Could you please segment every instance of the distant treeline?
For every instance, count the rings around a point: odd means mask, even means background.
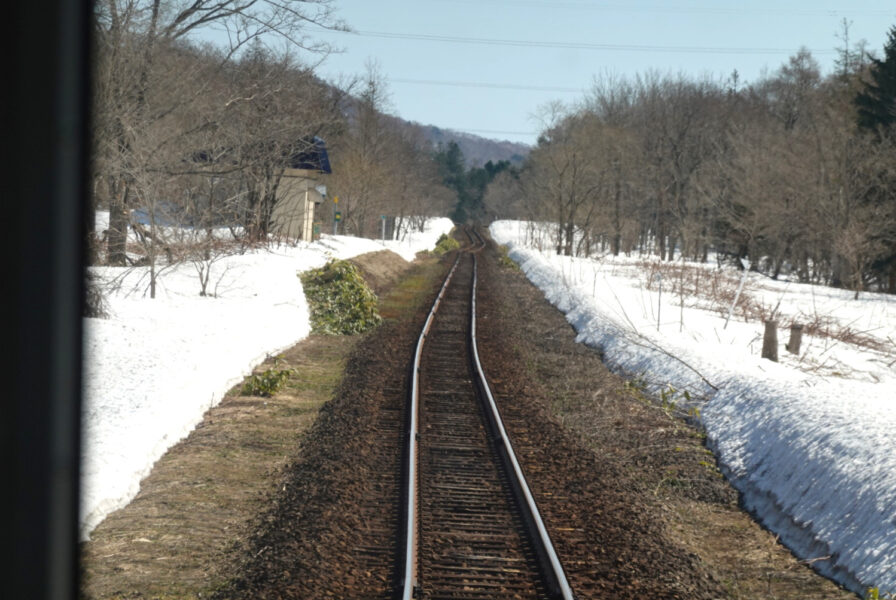
[[[113,265],[178,260],[162,226],[179,222],[207,232],[210,245],[214,240],[211,227],[227,226],[248,244],[267,241],[275,205],[282,197],[284,169],[300,162],[304,169],[320,138],[326,142],[333,174],[321,177],[329,202],[338,195],[342,232],[378,236],[380,215],[390,215],[399,224],[427,214],[447,214],[455,199],[443,185],[429,144],[414,127],[402,127],[385,114],[385,86],[374,64],[365,75],[331,85],[317,77],[314,66],[332,49],[308,35],[312,27],[344,28],[333,14],[333,0],[274,1],[204,0],[106,0],[94,3],[94,64],[92,180],[94,208],[109,210],[110,224],[103,237],[94,239],[94,261]],[[198,31],[226,32],[224,45],[199,44]],[[128,247],[128,230],[138,232],[141,248]],[[328,222],[336,211],[328,207],[317,215]]]
[[[491,216],[556,222],[556,251],[570,256],[598,251],[654,254],[665,260],[706,260],[711,251],[777,278],[782,272],[800,279],[859,290],[870,289],[896,293],[896,44],[896,28],[892,28],[882,58],[873,58],[861,47],[840,49],[835,72],[824,78],[809,50],[801,49],[773,74],[746,86],[735,71],[727,81],[650,73],[630,79],[608,77],[598,80],[589,95],[576,107],[553,105],[544,110],[545,129],[521,170],[500,174],[490,185],[484,201]]]

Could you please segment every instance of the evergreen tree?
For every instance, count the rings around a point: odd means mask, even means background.
[[[439,143],[439,148],[434,157],[444,184],[448,187],[456,191],[460,196],[464,185],[465,175],[464,158],[463,154],[456,142],[452,141],[446,147]]]
[[[463,154],[456,142],[452,141],[446,147],[440,144],[439,149],[435,154],[434,158],[439,170],[444,185],[455,192],[457,199],[455,207],[450,216],[455,222],[466,222],[468,215],[464,208],[468,203],[466,184],[466,174],[464,168],[464,159]]]
[[[435,162],[439,167],[444,185],[454,191],[457,197],[457,203],[450,217],[457,222],[480,221],[485,215],[484,200],[486,188],[499,173],[513,168],[510,162],[505,160],[494,163],[490,160],[482,167],[475,167],[465,170],[463,153],[456,143],[452,141],[445,147],[441,145],[435,155]]]
[[[858,112],[858,124],[862,128],[878,132],[889,128],[896,120],[896,25],[888,33],[888,40],[884,48],[884,59],[872,59],[869,73],[872,80],[865,83],[864,88],[856,97],[854,101]]]

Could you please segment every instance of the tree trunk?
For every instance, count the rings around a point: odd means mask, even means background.
[[[128,204],[129,186],[123,179],[119,179],[114,185],[118,189],[114,189],[110,199],[109,212],[109,226],[107,234],[107,264],[115,266],[126,266],[126,247],[128,228]]]
[[[612,252],[614,256],[618,256],[620,252],[621,240],[621,186],[617,177],[615,188],[614,201],[614,231],[612,241]]]
[[[785,347],[788,352],[798,355],[800,350],[803,327],[801,324],[793,323],[790,328],[790,335],[788,343]]]
[[[665,228],[664,223],[660,222],[657,229],[657,246],[659,257],[661,261],[666,261],[666,239]]]
[[[831,287],[841,288],[844,287],[844,282],[849,280],[848,269],[846,262],[839,254],[835,254],[832,258],[831,273]]]
[[[777,325],[776,321],[765,321],[765,329],[761,357],[778,363],[778,352],[777,329]]]
[[[566,227],[566,238],[564,248],[564,255],[569,256],[573,256],[573,242],[575,226],[570,220]]]
[[[657,213],[656,218],[657,225],[656,230],[656,238],[658,253],[661,261],[667,260],[667,227],[665,217],[665,193],[661,188],[658,193]]]
[[[561,207],[557,224],[557,237],[556,252],[559,256],[563,253],[564,241],[564,227],[563,212]]]
[[[774,268],[772,276],[773,280],[777,281],[780,275],[783,266],[784,260],[783,256],[776,256],[774,259]]]

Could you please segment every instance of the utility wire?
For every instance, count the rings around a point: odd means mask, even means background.
[[[843,9],[826,9],[741,6],[737,7],[683,6],[657,5],[652,6],[623,4],[592,4],[577,2],[542,2],[535,0],[432,0],[450,4],[474,4],[478,6],[500,5],[556,9],[589,10],[615,12],[652,12],[728,14],[765,14],[830,17],[863,15],[889,17],[896,14],[896,10],[847,8]]]
[[[574,42],[565,42],[525,40],[516,40],[423,34],[412,34],[372,31],[355,31],[351,32],[331,31],[335,33],[345,33],[362,37],[468,44],[541,48],[553,48],[606,51],[665,52],[709,54],[764,54],[773,55],[794,53],[798,49],[790,48],[743,48],[692,46],[664,46],[642,45],[601,44]],[[810,50],[814,54],[834,54],[836,50]]]

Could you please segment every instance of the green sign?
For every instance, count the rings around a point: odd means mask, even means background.
[[[341,221],[342,217],[342,213],[340,211],[336,211],[334,214],[334,220],[337,222]]]

